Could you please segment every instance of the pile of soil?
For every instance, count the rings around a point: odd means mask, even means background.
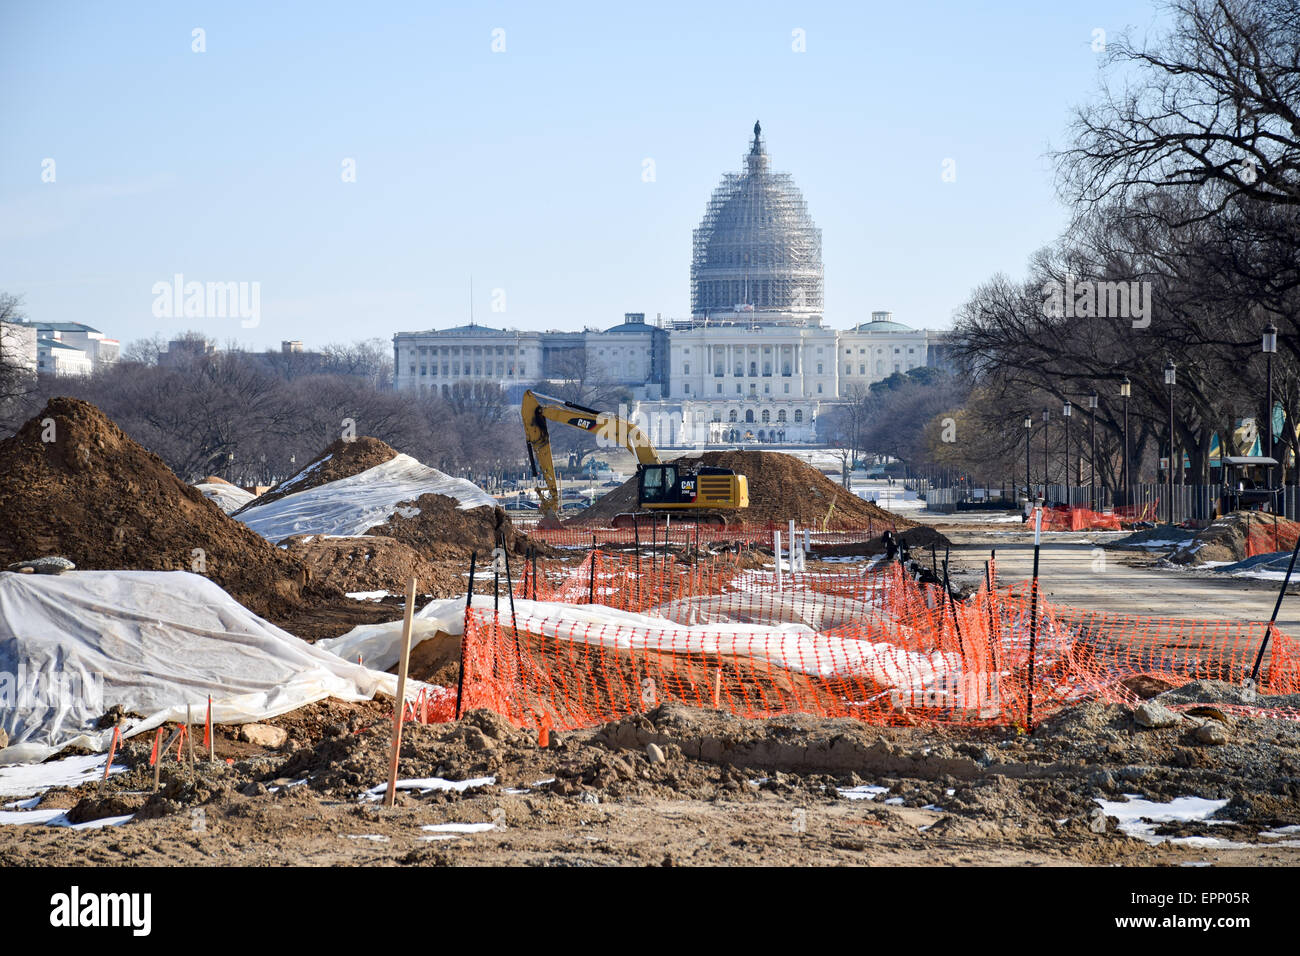
[[[1122,538],[1104,543],[1103,547],[1111,549],[1130,550],[1158,550],[1175,547],[1191,541],[1196,535],[1195,531],[1168,524],[1136,531]]]
[[[738,523],[783,525],[793,518],[801,527],[824,528],[830,530],[862,527],[870,523],[893,522],[898,529],[915,527],[915,522],[892,514],[846,490],[812,466],[791,455],[768,451],[713,451],[676,460],[691,469],[703,465],[728,469],[747,477],[749,500],[748,509],[729,513]],[[617,514],[637,511],[637,482],[635,476],[565,523],[574,526],[607,526]]]
[[[512,554],[524,555],[531,549],[542,555],[551,555],[551,549],[540,542],[534,542],[525,534],[517,530],[504,510],[499,507],[480,507],[462,510],[456,498],[426,493],[414,501],[400,502],[399,508],[419,508],[418,513],[408,517],[396,511],[385,523],[370,528],[366,534],[389,537],[406,544],[433,560],[452,560],[468,562],[471,552],[476,552],[481,560],[502,542]]]
[[[290,549],[311,567],[324,573],[327,580],[338,581],[345,591],[403,589],[412,569],[421,581],[447,583],[449,572],[433,570],[433,562],[448,560],[467,562],[472,551],[485,558],[502,539],[512,553],[523,555],[531,548],[548,556],[552,551],[517,531],[501,507],[459,508],[460,501],[444,495],[426,494],[413,501],[397,502],[396,509],[419,508],[419,513],[407,518],[396,512],[385,523],[369,528],[366,534],[402,544],[406,552],[389,543],[368,546],[363,543],[351,548],[335,542],[313,541],[304,546],[301,542]],[[395,458],[398,452],[379,438],[361,437],[351,440],[337,440],[300,471],[245,507],[261,506],[287,496],[353,476]],[[369,574],[362,565],[382,554],[381,565]]]
[[[199,491],[178,479],[162,460],[135,442],[95,406],[77,399],[56,396],[13,436],[0,443],[0,565],[48,555],[66,556],[81,569],[182,570],[205,574],[252,611],[264,617],[295,609],[307,600],[340,600],[341,592],[313,581],[303,565],[227,515]]]
[[[1256,511],[1240,511],[1224,515],[1191,539],[1180,544],[1168,557],[1169,562],[1176,565],[1198,565],[1210,562],[1237,562],[1249,557],[1247,543],[1254,539],[1256,554],[1270,551],[1291,550],[1300,531],[1300,523]]]
[[[232,487],[237,487],[233,483],[214,475],[210,475],[195,483],[196,485],[203,484],[228,485]]]
[[[331,444],[318,456],[293,475],[260,496],[247,507],[260,506],[308,489],[353,476],[392,459],[399,453],[380,439],[369,437],[361,437],[350,440],[340,439]]]
[[[933,546],[939,561],[951,548],[951,540],[931,526],[918,525],[894,534],[895,541],[908,551],[911,558],[928,561],[928,553]],[[814,557],[843,557],[864,556],[869,557],[887,553],[887,545],[882,535],[861,543],[829,544],[813,544]]]
[[[384,590],[397,594],[403,593],[411,577],[416,577],[419,594],[442,598],[464,593],[465,586],[461,565],[435,564],[406,542],[379,535],[339,538],[304,535],[291,537],[281,544],[290,556],[310,570],[313,579],[338,588],[346,593]]]

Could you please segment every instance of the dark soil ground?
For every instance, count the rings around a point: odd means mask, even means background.
[[[543,543],[531,541],[528,536],[516,529],[502,507],[461,509],[455,499],[440,495],[426,494],[411,502],[403,502],[403,506],[418,507],[419,513],[408,518],[396,512],[385,523],[369,529],[368,534],[388,537],[404,543],[433,560],[468,560],[472,551],[477,553],[482,561],[501,542],[513,554],[523,556],[531,549],[542,555],[552,554],[551,549]]]
[[[112,777],[101,797],[93,785],[49,791],[42,805],[69,808],[77,820],[136,813],[125,826],[83,831],[40,826],[0,827],[0,865],[60,864],[582,865],[999,864],[1175,865],[1185,863],[1297,865],[1300,849],[1261,833],[1300,822],[1300,727],[1293,722],[1226,717],[1227,744],[1199,744],[1194,729],[1213,717],[1188,717],[1166,730],[1139,730],[1126,707],[1091,703],[1062,712],[1029,735],[1006,729],[956,730],[874,727],[850,720],[819,720],[801,716],[745,721],[721,712],[668,705],[596,728],[553,735],[542,749],[536,731],[516,729],[487,711],[474,711],[457,723],[406,726],[400,777],[490,781],[455,790],[402,791],[390,810],[360,795],[386,780],[390,718],[387,705],[326,702],[273,721],[290,732],[282,749],[269,753],[220,735],[217,763],[164,763],[161,789],[153,793],[147,741],[132,741],[123,758],[134,769]],[[1155,845],[1122,834],[1094,800],[1124,801],[1126,793],[1158,801],[1190,795],[1229,801],[1210,823],[1163,825],[1157,834],[1218,838],[1221,846]],[[1200,682],[1159,698],[1172,703],[1228,701],[1236,690]],[[479,833],[421,829],[448,824],[492,824]],[[844,792],[867,785],[885,789],[873,799],[849,799]]]
[[[416,577],[419,593],[445,598],[465,591],[460,562],[434,562],[405,542],[376,534],[344,538],[323,538],[319,536],[295,536],[282,543],[289,554],[310,570],[314,578],[348,593],[385,590],[401,594],[412,577]]]

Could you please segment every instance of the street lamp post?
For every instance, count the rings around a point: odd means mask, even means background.
[[[1091,449],[1090,458],[1090,497],[1093,511],[1099,511],[1096,488],[1096,442],[1095,421],[1098,404],[1098,397],[1096,391],[1091,390],[1088,397],[1088,405],[1090,412]]]
[[[1171,526],[1174,522],[1173,479],[1175,460],[1174,406],[1173,401],[1174,387],[1176,383],[1176,366],[1172,359],[1168,359],[1164,369],[1165,383],[1168,389],[1169,403],[1169,453],[1167,473],[1167,519]]]
[[[1045,407],[1042,414],[1042,419],[1044,427],[1044,462],[1043,499],[1045,507],[1047,502],[1050,464],[1049,459],[1049,434],[1048,425],[1050,418],[1050,414],[1049,409]]]
[[[1070,493],[1070,483],[1071,479],[1069,429],[1072,413],[1072,406],[1070,401],[1066,400],[1063,407],[1063,416],[1065,420],[1065,473],[1066,505],[1071,508],[1073,504]]]
[[[1123,400],[1123,444],[1122,467],[1122,481],[1123,499],[1126,507],[1130,504],[1129,440],[1129,424],[1128,407],[1131,394],[1131,382],[1126,374],[1120,385],[1120,394]]]
[[[1024,419],[1023,425],[1025,430],[1026,452],[1026,495],[1027,501],[1032,501],[1032,490],[1030,474],[1030,459],[1031,443],[1032,417],[1027,414]]]
[[[1273,398],[1272,375],[1272,357],[1277,348],[1277,327],[1270,322],[1263,331],[1262,350],[1266,356],[1266,394],[1264,423],[1266,439],[1265,444],[1265,453],[1268,458],[1273,458]],[[1273,494],[1273,469],[1271,465],[1267,469],[1267,483],[1270,493],[1270,512],[1277,514],[1276,499]]]

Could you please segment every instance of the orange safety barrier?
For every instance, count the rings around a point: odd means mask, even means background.
[[[1061,507],[1057,508],[1034,509],[1043,513],[1042,530],[1047,531],[1121,530],[1121,517],[1114,513],[1103,513],[1080,507]],[[1033,526],[1034,519],[1032,515],[1028,525]]]
[[[592,552],[584,564],[550,590],[545,599],[561,604],[545,614],[477,609],[468,612],[464,642],[464,708],[488,707],[520,727],[560,729],[597,725],[671,700],[754,718],[794,712],[859,719],[875,724],[1025,725],[1087,698],[1134,704],[1138,698],[1125,681],[1140,675],[1177,683],[1199,678],[1239,682],[1250,673],[1266,624],[1164,619],[1086,611],[1046,602],[1026,584],[982,589],[965,601],[953,602],[940,588],[917,584],[896,563],[885,569],[785,576],[778,590],[773,573],[726,566],[683,565],[670,557],[637,570],[632,556]],[[1261,671],[1261,689],[1268,693],[1300,693],[1300,644],[1274,629]],[[662,624],[634,626],[562,608],[592,603],[661,617]],[[750,625],[805,622],[810,630],[756,629]]]
[[[1293,550],[1300,532],[1300,523],[1276,516],[1260,515],[1258,521],[1251,521],[1246,536],[1246,557],[1252,557],[1261,554]]]
[[[782,532],[783,548],[789,545],[784,540],[788,526],[774,523],[720,527],[680,520],[669,524],[645,522],[639,527],[568,527],[557,529],[530,528],[528,536],[556,547],[588,548],[605,545],[631,546],[638,542],[647,548],[654,544],[683,548],[723,544],[772,544],[774,532]],[[881,536],[887,530],[897,530],[896,523],[886,519],[868,521],[865,525],[833,529],[809,531],[812,547],[866,542]],[[804,528],[798,527],[798,534],[802,536]]]

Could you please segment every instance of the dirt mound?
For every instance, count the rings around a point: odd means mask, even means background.
[[[360,437],[351,440],[339,439],[329,446],[315,459],[292,476],[258,497],[252,504],[260,506],[287,496],[338,480],[351,477],[394,458],[399,453],[381,440],[370,437]]]
[[[385,523],[370,528],[366,534],[390,537],[406,544],[431,559],[468,561],[471,552],[477,552],[481,559],[490,554],[500,540],[511,553],[523,555],[532,547],[540,554],[551,554],[550,549],[544,545],[532,542],[526,535],[516,529],[503,509],[484,507],[461,509],[455,499],[440,495],[426,494],[413,501],[399,503],[398,509]],[[418,513],[406,517],[402,509],[419,508]]]
[[[325,538],[317,536],[296,536],[283,543],[289,555],[310,570],[313,578],[346,592],[356,592],[386,590],[396,594],[403,593],[412,575],[417,579],[420,594],[429,594],[439,598],[452,596],[465,592],[461,566],[437,565],[407,543],[379,535],[368,535],[363,537]]]
[[[310,575],[302,565],[223,512],[196,489],[179,480],[158,457],[137,444],[95,406],[74,398],[56,397],[13,436],[0,443],[0,565],[45,555],[63,555],[82,569],[181,570],[205,574],[254,612],[265,616],[299,604],[304,598],[335,599],[343,596],[329,587],[309,583]]]
[[[233,487],[237,487],[232,483],[215,475],[211,475],[201,479],[200,481],[194,484],[204,484],[227,485]]]
[[[749,490],[749,508],[733,514],[744,524],[786,523],[792,518],[801,526],[833,530],[865,526],[869,523],[892,522],[900,529],[914,527],[914,522],[891,514],[837,485],[815,468],[791,455],[766,451],[713,451],[694,456],[685,456],[677,460],[693,468],[701,464],[729,469],[746,476]],[[576,526],[605,526],[619,513],[637,511],[637,484],[635,476],[574,517],[568,524]]]
[[[919,525],[895,534],[896,541],[909,552],[909,556],[924,563],[929,560],[927,556],[932,546],[939,561],[951,547],[951,540],[930,526]],[[863,542],[854,543],[821,545],[814,543],[812,552],[818,558],[833,557],[873,556],[887,553],[887,545],[882,535]]]
[[[1157,550],[1176,547],[1192,540],[1197,535],[1194,531],[1170,525],[1160,525],[1155,527],[1143,529],[1116,540],[1105,542],[1102,546],[1109,549],[1132,550]]]
[[[1177,565],[1198,565],[1210,562],[1236,562],[1257,554],[1291,549],[1295,543],[1300,524],[1286,519],[1256,511],[1241,511],[1228,514],[1216,520],[1190,540],[1182,543],[1169,555],[1168,561]]]

